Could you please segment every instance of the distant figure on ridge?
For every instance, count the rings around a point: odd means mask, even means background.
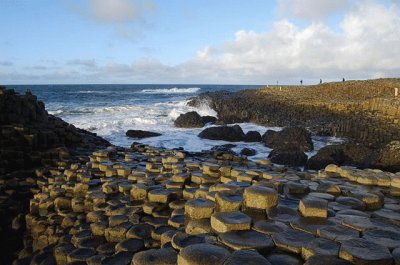
[[[303,80],[300,80],[301,87],[303,84]]]
[[[322,84],[322,80],[321,78],[319,84]]]
[[[342,82],[345,82],[345,78],[344,79],[343,77]]]

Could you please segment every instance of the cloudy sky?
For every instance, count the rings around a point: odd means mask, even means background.
[[[348,79],[364,79],[400,76],[400,4],[398,0],[224,0],[25,0],[0,0],[0,84],[123,83],[244,84],[298,83],[301,79],[310,84],[318,82],[321,77],[324,81],[338,80],[344,77]]]

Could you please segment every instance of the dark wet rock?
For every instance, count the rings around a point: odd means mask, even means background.
[[[349,216],[344,216],[344,217],[341,222],[342,224],[343,225],[349,227],[358,231],[363,232],[367,230],[367,229],[371,229],[377,227],[371,222],[370,218],[358,216],[353,216],[347,215]]]
[[[366,204],[362,201],[356,198],[341,196],[336,198],[336,202],[337,202],[345,206],[349,209],[361,210],[365,210],[366,206]]]
[[[369,165],[369,158],[371,155],[371,149],[361,144],[349,143],[344,144],[332,145],[325,146],[318,151],[316,155],[312,156],[307,162],[306,168],[310,169],[317,170],[325,168],[327,165],[332,164],[343,166],[341,165],[360,167],[365,167]]]
[[[252,265],[271,265],[271,264],[266,258],[261,255],[256,251],[248,250],[240,250],[232,253],[223,264],[224,265],[241,265],[245,264]]]
[[[400,171],[400,141],[392,141],[376,151],[372,158],[371,165],[371,166],[375,168],[379,168],[387,171],[396,172]]]
[[[216,212],[218,213],[214,213],[211,217],[211,223],[212,229],[218,233],[222,233],[230,231],[245,230],[249,230],[251,225],[251,218],[245,214],[241,212]]]
[[[243,148],[240,153],[242,155],[249,156],[253,156],[257,154],[255,153],[257,153],[255,149],[249,148]]]
[[[257,131],[249,131],[245,134],[244,141],[247,142],[260,142],[262,139],[261,134]]]
[[[302,259],[296,255],[294,255],[282,252],[283,253],[278,252],[276,253],[274,252],[265,257],[267,258],[267,259],[271,264],[272,265],[303,265],[303,263],[304,263]]]
[[[132,259],[134,252],[129,252],[123,251],[125,252],[120,252],[108,257],[101,261],[101,264],[104,265],[116,265],[114,264],[123,265],[127,265],[131,264]]]
[[[134,255],[131,264],[134,265],[149,265],[153,264],[166,265],[176,265],[177,260],[177,256],[176,252],[170,249],[166,248],[163,248],[159,249],[152,249],[144,251],[139,252]]]
[[[318,236],[340,242],[347,240],[350,240],[355,238],[359,238],[359,233],[357,230],[338,224],[339,225],[328,226],[319,228],[317,232]]]
[[[236,125],[232,126],[226,126],[210,127],[203,130],[198,136],[201,138],[213,140],[221,140],[228,141],[232,142],[243,141],[245,135],[243,131],[239,125]]]
[[[144,244],[142,240],[129,238],[119,242],[115,247],[116,252],[121,252],[125,251],[132,252],[136,253],[144,247]]]
[[[340,258],[351,262],[355,264],[382,265],[392,264],[392,256],[388,248],[373,242],[361,238],[359,239],[349,240],[342,243],[339,253]]]
[[[399,248],[400,246],[400,232],[395,231],[391,230],[379,229],[371,229],[364,232],[362,238],[363,238],[370,241],[387,247],[390,249]]]
[[[258,232],[270,235],[281,232],[289,228],[288,226],[281,222],[274,221],[268,220],[262,220],[255,222],[252,228],[254,230]]]
[[[252,230],[244,230],[242,231],[232,231],[224,233],[219,233],[219,239],[222,243],[231,248],[237,250],[253,249],[262,252],[267,252],[274,247],[274,243],[269,236]]]
[[[293,230],[289,229],[282,232],[271,235],[274,242],[277,247],[278,248],[285,251],[295,253],[301,253],[302,247],[309,243],[310,241],[314,240],[314,236],[308,233],[300,232],[302,231]]]
[[[172,238],[171,242],[173,247],[177,250],[180,250],[188,246],[195,244],[205,243],[205,237],[201,236],[194,235],[190,235],[182,232],[177,232]]]
[[[133,138],[137,138],[139,139],[153,137],[161,136],[161,134],[159,133],[147,131],[139,130],[129,130],[126,132],[126,136]]]
[[[316,238],[302,247],[302,257],[306,260],[307,260],[311,257],[317,255],[324,255],[333,257],[337,257],[339,253],[339,249],[340,245],[336,242],[328,239],[320,238]]]
[[[400,248],[397,248],[392,251],[392,255],[394,260],[394,265],[400,265]]]
[[[313,143],[311,137],[311,133],[307,129],[300,127],[287,127],[279,131],[268,130],[262,137],[262,141],[263,140],[267,147],[274,149],[283,149],[294,146],[301,151],[305,152],[313,150]]]
[[[203,123],[206,124],[213,124],[217,122],[217,118],[212,116],[202,116],[201,118]]]
[[[304,166],[307,161],[307,156],[301,149],[296,146],[286,146],[284,147],[279,147],[275,149],[272,150],[268,156],[271,162],[278,164],[292,166]]]
[[[187,128],[200,128],[204,126],[205,124],[200,115],[195,111],[191,111],[184,114],[180,114],[180,115],[174,122],[174,123],[176,127]]]
[[[183,248],[180,252],[178,256],[178,265],[193,265],[214,264],[221,264],[228,258],[230,254],[228,250],[222,247],[206,243],[201,244],[196,244]]]
[[[305,265],[350,265],[353,263],[328,255],[322,255],[318,254],[309,258],[304,264]]]

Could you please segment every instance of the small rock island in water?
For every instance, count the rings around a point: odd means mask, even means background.
[[[268,158],[254,161],[230,151],[229,147],[200,152],[187,152],[182,149],[169,150],[135,143],[129,148],[114,146],[96,135],[77,128],[46,112],[44,104],[29,92],[22,95],[4,87],[0,88],[0,198],[1,226],[0,233],[1,253],[0,264],[130,264],[134,265],[157,264],[201,265],[266,264],[383,264],[400,264],[400,98],[394,96],[393,89],[400,86],[399,78],[331,83],[307,87],[270,87],[233,93],[218,92],[202,94],[190,102],[194,105],[205,99],[218,114],[218,120],[202,117],[196,113],[181,116],[175,124],[180,127],[201,127],[210,122],[217,124],[199,133],[202,138],[262,142],[272,150]],[[323,147],[311,158],[304,154],[313,149],[311,135],[337,136],[345,139],[345,143]],[[236,122],[252,122],[264,125],[286,127],[281,131],[253,132],[244,134],[239,126],[224,126]],[[128,135],[134,137],[157,136],[150,132],[132,131]]]

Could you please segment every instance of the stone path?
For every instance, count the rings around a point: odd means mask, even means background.
[[[170,264],[390,264],[400,257],[400,206],[398,197],[400,193],[400,173],[395,174],[374,170],[365,170],[329,165],[326,170],[301,172],[288,168],[273,165],[267,160],[253,162],[241,157],[221,156],[214,157],[208,154],[189,154],[182,150],[166,150],[133,143],[131,149],[110,147],[96,152],[80,163],[43,170],[38,175],[38,188],[30,202],[30,213],[25,216],[27,231],[24,242],[25,248],[19,252],[19,257],[14,264]]]

